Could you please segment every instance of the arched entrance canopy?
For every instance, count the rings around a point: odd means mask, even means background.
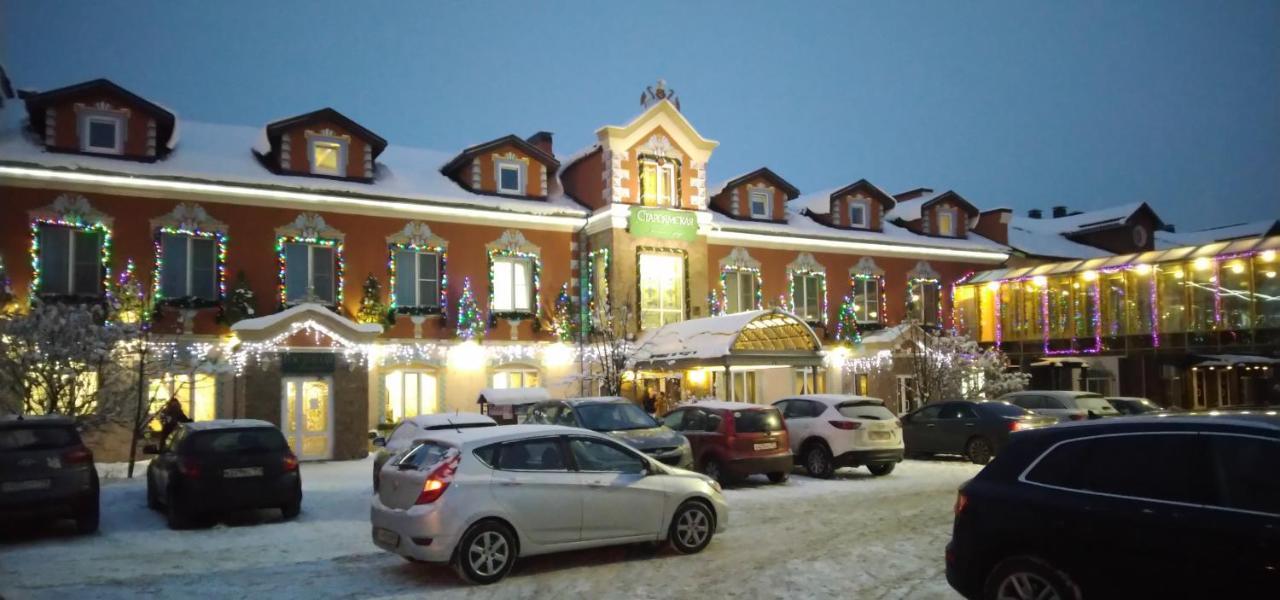
[[[810,327],[801,319],[793,314],[778,309],[750,311],[673,323],[645,333],[639,341],[632,355],[631,366],[636,369],[673,370],[719,366],[817,366],[822,364],[821,343]]]

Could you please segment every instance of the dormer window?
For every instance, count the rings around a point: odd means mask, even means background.
[[[749,194],[750,215],[752,218],[765,219],[769,218],[769,213],[770,195],[768,190],[751,190]]]
[[[950,237],[956,237],[955,214],[954,210],[949,209],[937,209],[938,234],[941,236]]]
[[[862,228],[869,228],[869,211],[867,203],[861,200],[851,200],[849,203],[849,222],[851,227]]]
[[[640,161],[641,204],[648,206],[679,206],[679,198],[678,179],[676,171],[677,167],[675,162],[647,157],[642,157]]]
[[[343,176],[346,163],[347,146],[344,141],[332,139],[312,139],[310,150],[311,173],[319,175]]]
[[[512,161],[497,161],[496,166],[497,191],[502,194],[525,195],[524,176],[524,164]]]
[[[123,144],[124,118],[118,115],[107,113],[88,112],[82,114],[80,132],[81,150],[85,152],[116,154],[123,154]]]

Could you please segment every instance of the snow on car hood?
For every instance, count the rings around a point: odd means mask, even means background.
[[[657,448],[681,446],[685,441],[683,435],[665,426],[654,427],[654,428],[621,430],[602,432],[637,449],[646,450]]]

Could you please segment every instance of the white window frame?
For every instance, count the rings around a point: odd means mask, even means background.
[[[648,252],[641,252],[637,258],[638,263],[643,263],[645,256],[653,256],[673,259],[680,269],[675,278],[680,292],[676,301],[677,306],[667,306],[662,303],[663,289],[659,289],[657,295],[660,304],[656,307],[644,307],[642,302],[643,296],[643,287],[645,279],[643,266],[639,268],[640,273],[637,279],[637,289],[638,297],[641,301],[640,314],[640,322],[643,326],[645,313],[656,313],[658,317],[658,326],[685,320],[687,299],[687,278],[686,274],[687,266],[685,257],[676,253]]]
[[[118,114],[94,111],[80,113],[80,150],[86,152],[118,155],[123,154],[123,146],[125,134],[125,118]],[[109,123],[115,128],[114,143],[112,147],[93,146],[91,142],[90,129],[92,123]]]
[[[850,200],[847,207],[849,214],[850,227],[869,228],[870,217],[869,219],[870,206],[867,201],[858,199],[859,200]],[[857,221],[854,217],[854,208],[861,208],[862,219]]]
[[[508,160],[495,160],[494,170],[495,184],[496,191],[501,194],[526,195],[526,188],[525,165],[520,162]],[[516,188],[507,188],[503,186],[503,179],[502,174],[504,170],[512,170],[516,171],[517,177],[517,183]]]
[[[942,317],[939,306],[942,291],[940,281],[925,279],[911,279],[908,295],[915,296],[917,300],[912,300],[912,304],[919,314],[909,314],[907,319],[914,319],[924,326],[942,326]],[[928,299],[925,293],[925,285],[934,287],[937,296],[931,304]],[[928,315],[934,317],[934,323],[924,317]]]
[[[793,285],[796,291],[792,299],[792,303],[796,314],[808,322],[825,322],[823,311],[823,297],[822,290],[825,285],[825,276],[818,273],[806,272],[808,273],[792,273]],[[811,278],[818,281],[818,296],[814,299],[816,314],[809,314],[807,310],[808,301],[806,280]],[[794,285],[795,278],[800,278],[802,284]]]
[[[338,260],[336,246],[331,246],[301,242],[285,242],[286,246],[295,244],[308,247],[306,270],[307,291],[304,295],[304,299],[312,299],[323,300],[330,304],[336,304],[338,296]],[[315,252],[316,248],[328,250],[332,261],[331,278],[332,289],[329,300],[325,300],[316,294],[316,283],[314,279]],[[292,263],[285,264],[286,271],[285,275],[286,297],[288,296],[287,282],[289,278],[287,270]],[[303,301],[295,299],[287,302],[291,305]]]
[[[308,137],[308,158],[311,174],[342,177],[346,175],[346,167],[348,163],[348,142],[342,139],[324,136],[325,137]],[[319,144],[332,144],[337,146],[338,153],[336,170],[320,167],[316,159],[316,151]]]
[[[882,323],[884,319],[880,292],[881,281],[879,277],[872,276],[868,277],[853,277],[852,291],[857,323]],[[875,316],[871,315],[873,305],[875,309]],[[874,293],[868,292],[869,288],[874,288]]]
[[[540,371],[533,367],[520,365],[518,366],[512,366],[502,367],[494,369],[490,375],[489,380],[490,387],[497,389],[523,389],[531,387],[540,387],[540,385],[531,386],[527,385],[530,375],[535,379],[534,383],[542,384],[542,375]],[[520,385],[515,387],[510,386],[510,378],[514,375],[518,375],[520,379]],[[498,376],[504,377],[504,382],[502,386],[498,385]]]
[[[200,298],[204,300],[217,300],[219,296],[218,249],[218,239],[187,234],[167,233],[161,233],[161,236],[172,236],[185,238],[186,246],[186,262],[183,266],[184,293],[180,295],[166,295],[167,298],[177,298],[194,297],[193,290],[193,240],[201,240],[210,242],[213,246],[211,272],[213,285],[211,289],[214,295],[210,298]],[[174,268],[173,261],[162,255],[165,268]],[[163,272],[157,275],[161,282],[161,289],[163,292]],[[162,238],[161,244],[162,252],[164,247]]]
[[[440,399],[441,395],[440,370],[424,368],[398,369],[388,372],[383,379],[385,394],[385,399],[382,406],[382,422],[398,423],[393,414],[387,414],[388,405],[393,405],[397,407],[400,415],[406,415],[405,407],[405,381],[410,377],[415,380],[417,410],[413,416],[435,414],[440,413],[442,408]],[[423,410],[426,399],[422,393],[423,388],[422,383],[424,379],[429,379],[432,383],[432,396],[430,400],[432,405],[429,411]],[[393,378],[399,379],[399,398],[393,398],[393,388],[387,383]],[[393,408],[392,413],[397,412]]]
[[[765,219],[770,218],[771,193],[766,189],[757,189],[748,191],[748,200],[750,216],[753,218]],[[760,209],[757,212],[757,202]]]
[[[413,250],[405,248],[395,249],[392,260],[397,260],[400,253],[408,253],[414,257],[413,299],[402,298],[397,292],[396,299],[396,307],[429,308],[441,308],[441,281],[443,273],[441,268],[440,253],[432,250]],[[424,302],[420,296],[422,281],[431,281],[436,283],[437,293],[428,302]],[[435,279],[422,277],[423,270],[422,266],[423,258],[430,256],[436,263],[436,275]],[[399,277],[404,276],[398,268],[396,275],[399,284]]]
[[[533,291],[532,272],[534,266],[533,261],[529,259],[509,256],[495,256],[490,266],[494,287],[492,294],[491,311],[501,313],[531,313],[533,309]],[[498,280],[497,267],[500,263],[511,264],[509,271],[512,276],[507,289],[511,291],[509,297],[503,298],[498,295]],[[523,283],[517,282],[515,264],[520,264],[524,266],[524,279]],[[517,293],[522,284],[527,293],[523,294],[525,306],[519,306]]]
[[[938,227],[938,235],[948,237],[957,237],[956,217],[957,217],[955,210],[948,208],[938,208],[936,212]],[[946,222],[946,227],[943,226]]]
[[[76,275],[76,246],[77,234],[85,231],[84,229],[63,226],[46,223],[39,223],[37,231],[37,238],[46,228],[68,230],[67,255],[66,253],[67,269],[66,294],[73,296],[100,296],[105,293],[102,282],[103,276],[101,256],[102,248],[101,243],[105,243],[105,239],[101,240],[96,254],[98,258],[94,263],[98,270],[98,275],[95,279],[95,289],[88,293],[75,289]],[[45,280],[44,271],[47,267],[48,257],[43,254],[39,256],[41,272],[41,279]],[[40,294],[56,293],[41,289]]]
[[[724,277],[725,310],[727,314],[750,311],[758,309],[757,300],[760,282],[755,272],[739,269],[725,269]],[[750,290],[750,307],[738,306],[734,308],[733,304],[741,302],[741,293],[744,277],[748,282]],[[736,282],[732,293],[730,293],[730,281]]]
[[[651,200],[654,206],[679,206],[679,192],[675,175],[675,164],[670,161],[663,161],[652,158],[642,158],[639,162],[639,167],[641,194],[641,204],[644,205],[646,199],[643,187],[644,171],[646,167],[651,168],[655,171],[654,178],[655,185],[652,193]]]

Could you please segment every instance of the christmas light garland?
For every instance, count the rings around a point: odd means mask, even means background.
[[[217,285],[218,295],[215,301],[225,300],[227,294],[226,271],[228,244],[228,236],[223,232],[177,227],[162,227],[157,230],[154,240],[154,250],[155,270],[153,274],[152,294],[158,306],[164,299],[161,286],[161,275],[164,270],[164,261],[162,240],[164,235],[172,235],[187,236],[213,240],[216,246],[215,259],[215,268],[217,275]],[[182,299],[175,297],[170,301],[177,301]]]
[[[884,275],[869,273],[860,273],[852,275],[850,283],[853,289],[854,311],[865,311],[865,299],[859,307],[857,300],[863,296],[858,293],[859,282],[876,281],[876,292],[878,297],[877,314],[873,316],[868,313],[865,318],[858,320],[863,323],[885,323],[885,313],[887,305]]]
[[[467,341],[481,339],[486,329],[485,324],[481,317],[480,312],[470,285],[469,277],[464,277],[462,290],[459,300],[455,333],[460,339]]]
[[[755,290],[754,307],[749,309],[739,307],[740,311],[751,310],[758,310],[762,307],[763,297],[763,281],[760,269],[756,267],[740,266],[725,266],[721,271],[720,277],[721,285],[721,292],[724,297],[724,303],[723,308],[727,310],[728,299],[727,288],[727,280],[729,273],[733,272],[738,273],[750,273],[754,275],[755,283]]]
[[[343,305],[345,264],[344,247],[343,242],[331,239],[297,236],[282,236],[277,238],[276,247],[278,262],[278,296],[282,305],[288,304],[286,286],[287,262],[285,248],[287,244],[294,243],[331,248],[334,250],[336,267],[335,278],[335,297],[334,306],[339,308]],[[308,275],[310,280],[310,271]]]
[[[493,248],[488,251],[489,308],[491,321],[497,318],[521,318],[537,317],[540,313],[541,306],[540,301],[540,283],[541,261],[540,254],[511,249]],[[493,311],[495,286],[494,281],[494,263],[496,258],[512,258],[525,260],[530,264],[533,293],[533,301],[529,311],[510,310],[506,311]]]
[[[828,310],[828,294],[826,274],[825,271],[806,269],[793,269],[788,272],[788,295],[791,305],[789,312],[795,312],[793,307],[797,306],[796,301],[796,289],[795,282],[796,276],[807,277],[817,277],[819,280],[819,286],[821,299],[820,308],[821,313],[819,317],[815,322],[819,324],[825,324],[827,320]]]
[[[941,289],[941,283],[938,278],[928,277],[914,277],[908,279],[907,283],[906,296],[907,300],[906,305],[909,319],[910,314],[915,303],[913,288],[917,283],[922,285],[920,297],[917,301],[924,302],[923,290],[924,291],[923,285],[931,285],[935,287],[936,307],[935,306],[936,324],[938,327],[942,327],[943,307],[943,303]],[[922,325],[927,325],[927,320],[924,313],[924,307],[921,305],[920,320]]]
[[[388,247],[389,295],[391,312],[414,315],[419,314],[438,314],[447,317],[448,297],[447,249],[443,246],[424,245],[420,246],[412,243],[391,243]],[[434,253],[438,259],[438,271],[439,307],[405,307],[399,306],[396,295],[396,283],[397,275],[395,254],[402,251],[417,253]]]
[[[71,220],[63,219],[34,219],[30,227],[32,242],[30,253],[33,275],[30,291],[32,302],[40,291],[42,280],[40,261],[39,230],[41,225],[64,227],[77,231],[99,233],[103,236],[100,251],[100,263],[102,270],[101,289],[104,296],[108,293],[111,284],[110,267],[111,245],[111,230],[102,222],[86,223],[78,219]]]

